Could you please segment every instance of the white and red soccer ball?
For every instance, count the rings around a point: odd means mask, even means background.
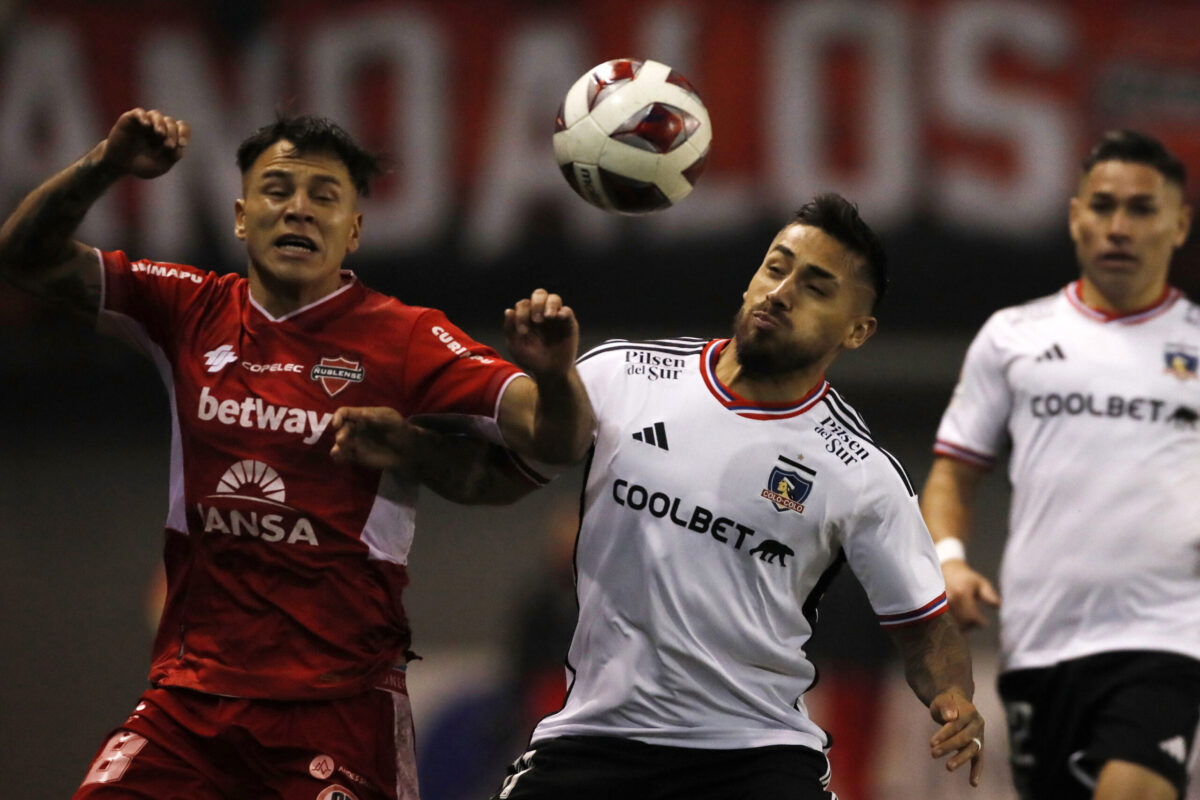
[[[600,209],[627,214],[643,214],[669,207],[689,194],[705,166],[711,140],[711,126],[706,108],[687,79],[666,65],[651,60],[619,59],[601,63],[572,84],[559,110],[553,142],[556,159],[568,183],[583,198]]]

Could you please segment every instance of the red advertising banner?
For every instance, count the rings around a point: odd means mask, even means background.
[[[670,262],[723,243],[752,242],[812,193],[832,188],[855,200],[873,224],[894,236],[893,253],[950,290],[997,300],[998,251],[1037,278],[1064,258],[1066,200],[1074,187],[1078,160],[1101,130],[1136,126],[1160,136],[1200,176],[1200,5],[1173,2],[997,1],[820,2],[612,0],[601,5],[532,2],[337,2],[92,3],[44,0],[11,17],[0,63],[0,195],[9,203],[99,139],[122,109],[136,105],[160,107],[192,123],[194,141],[186,161],[159,182],[128,185],[92,212],[83,233],[95,240],[161,257],[236,266],[244,257],[226,230],[240,185],[231,157],[239,139],[281,109],[330,115],[392,159],[393,170],[365,205],[364,265],[436,256],[502,282],[518,280],[509,263],[561,262],[562,255],[627,278],[638,271],[612,257],[631,248]],[[635,222],[598,212],[574,197],[554,165],[549,142],[556,108],[573,80],[598,61],[629,55],[656,58],[686,74],[708,105],[715,133],[708,168],[696,191],[677,208]],[[1179,258],[1180,281],[1196,283],[1196,249],[1190,246]],[[1061,284],[1073,270],[1067,261],[1046,285]]]

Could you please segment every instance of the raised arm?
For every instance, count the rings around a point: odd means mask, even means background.
[[[933,720],[941,726],[930,739],[931,756],[935,758],[951,755],[945,766],[952,772],[970,761],[969,781],[972,786],[978,786],[981,773],[984,736],[984,721],[972,702],[974,687],[970,658],[963,636],[954,622],[945,613],[936,617],[891,630],[892,638],[902,655],[907,682],[917,696],[929,709]]]
[[[62,297],[82,311],[95,312],[99,305],[100,274],[94,249],[73,239],[75,231],[92,205],[118,180],[127,175],[151,179],[166,172],[181,158],[189,136],[188,124],[157,112],[138,108],[121,114],[106,138],[83,157],[33,190],[0,227],[0,277],[30,292]]]
[[[988,624],[979,602],[997,607],[1001,599],[990,581],[967,565],[964,546],[972,531],[975,500],[978,486],[986,471],[965,462],[939,455],[935,460],[920,497],[921,510],[937,548],[947,589],[947,596],[953,618],[965,629]]]
[[[557,295],[538,288],[529,299],[522,300],[505,312],[505,329],[513,361],[532,377],[513,380],[501,400],[499,424],[506,443],[523,456],[551,464],[568,464],[580,461],[590,448],[595,422],[588,396],[575,366],[578,343],[578,325],[572,311]]]

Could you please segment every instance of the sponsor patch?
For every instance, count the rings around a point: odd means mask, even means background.
[[[351,383],[362,383],[365,372],[359,361],[353,361],[342,356],[332,357],[322,357],[317,365],[313,365],[310,375],[311,379],[320,383],[328,395],[332,397],[340,393]]]
[[[234,351],[232,345],[224,344],[204,354],[205,363],[209,373],[215,373],[219,371],[229,364],[237,360],[237,355]]]
[[[316,800],[358,800],[357,796],[353,794],[350,790],[342,786],[335,784],[324,789],[316,796]]]
[[[778,512],[790,510],[801,514],[804,510],[803,502],[809,495],[813,486],[813,480],[799,473],[803,472],[815,478],[816,472],[782,456],[778,458],[786,466],[774,465],[767,480],[767,487],[761,491],[761,496],[771,501]]]
[[[322,754],[317,756],[310,762],[309,769],[310,774],[315,778],[322,780],[328,779],[335,772],[335,762],[330,756]]]
[[[1181,380],[1192,380],[1198,377],[1197,371],[1200,364],[1200,354],[1195,347],[1174,343],[1167,343],[1164,350],[1165,371]]]
[[[227,469],[218,481],[215,492],[205,498],[215,503],[208,507],[202,502],[196,504],[196,512],[204,534],[222,534],[235,537],[247,536],[265,542],[281,542],[319,546],[313,522],[286,503],[287,495],[284,481],[276,470],[264,462],[248,459],[237,462]],[[331,775],[335,767],[331,759],[328,766]],[[310,771],[317,766],[317,758],[310,765]]]

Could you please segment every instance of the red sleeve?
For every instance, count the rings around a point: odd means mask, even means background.
[[[147,339],[165,350],[175,340],[182,317],[198,309],[200,299],[208,295],[220,279],[217,275],[185,265],[155,262],[147,260],[130,261],[123,251],[110,252],[98,251],[101,259],[102,279],[102,293],[100,307],[100,322],[105,331],[143,348]]]
[[[475,341],[450,322],[443,313],[429,308],[419,316],[412,330],[404,372],[407,401],[406,415],[465,415],[496,420],[501,392],[511,379],[522,372],[516,366],[504,360],[491,348]]]

